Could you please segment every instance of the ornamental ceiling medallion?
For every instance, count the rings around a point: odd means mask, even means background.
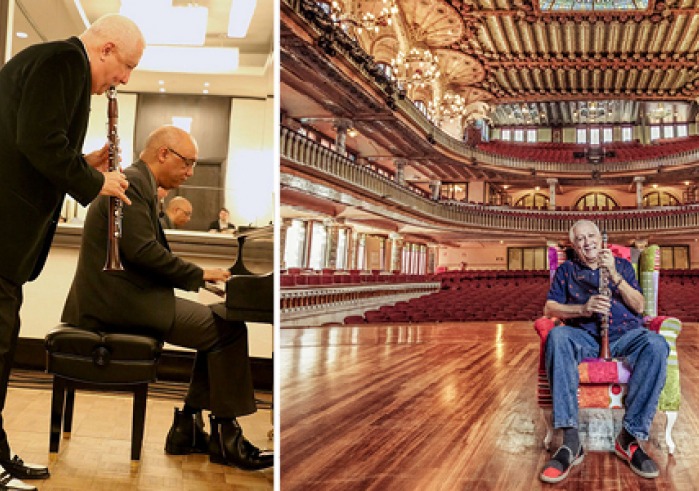
[[[402,0],[399,4],[405,24],[408,30],[408,36],[413,43],[430,47],[446,47],[460,40],[465,33],[462,17],[444,0]]]
[[[475,58],[458,51],[447,49],[436,49],[433,53],[439,57],[440,70],[442,75],[442,80],[445,86],[453,84],[464,85],[473,85],[481,82],[485,77],[485,70],[482,64]]]

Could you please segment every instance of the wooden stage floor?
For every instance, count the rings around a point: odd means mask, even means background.
[[[42,491],[129,491],[138,490],[161,491],[211,491],[224,490],[269,491],[273,490],[274,470],[270,469],[250,472],[208,462],[208,455],[168,456],[163,449],[166,435],[173,418],[173,406],[181,407],[181,402],[150,397],[147,402],[146,425],[140,466],[131,466],[130,456],[132,403],[131,396],[77,391],[71,439],[62,439],[56,461],[50,464],[51,475],[50,479],[27,481]],[[47,389],[14,388],[11,383],[3,415],[12,450],[28,462],[49,464],[49,426],[51,391]],[[255,414],[238,419],[247,438],[260,447],[269,448],[274,444],[266,436],[271,427],[270,410],[259,410]]]
[[[556,488],[588,490],[699,490],[699,392],[696,388],[699,364],[699,323],[685,323],[678,341],[683,399],[674,433],[677,448],[674,456],[669,456],[663,439],[664,415],[656,415],[650,440],[645,447],[661,466],[661,477],[650,481],[637,476],[614,453],[590,452],[564,483],[554,486],[539,482],[538,475],[549,454],[541,445],[545,431],[535,399],[538,339],[530,322],[498,323],[471,322],[434,324],[349,326],[281,330],[279,353],[281,425],[281,487],[284,491],[337,490],[521,490]],[[554,436],[554,449],[559,445],[560,435]]]

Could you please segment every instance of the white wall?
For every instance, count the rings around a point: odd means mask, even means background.
[[[227,163],[226,179],[225,206],[230,210],[230,221],[237,225],[264,226],[274,221],[275,214],[274,205],[275,201],[274,108],[274,101],[270,98],[263,100],[233,98],[231,102],[230,136]]]

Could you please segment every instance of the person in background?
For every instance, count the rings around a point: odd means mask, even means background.
[[[181,228],[190,221],[193,211],[191,202],[185,198],[180,196],[176,196],[169,201],[166,207],[164,214],[160,216],[162,229],[179,229]]]
[[[218,219],[211,222],[209,226],[209,232],[227,232],[231,233],[235,232],[236,228],[234,224],[228,222],[229,215],[229,211],[225,208],[221,208],[218,215]]]
[[[102,271],[107,252],[105,245],[108,223],[108,199],[99,199],[88,209],[76,273],[63,310],[62,321],[82,329],[150,335],[172,344],[197,350],[188,392],[182,409],[175,408],[174,422],[166,438],[165,451],[169,454],[209,453],[211,462],[234,466],[247,470],[262,469],[273,465],[273,453],[261,451],[246,439],[236,418],[257,412],[249,360],[247,329],[245,322],[225,320],[215,315],[210,307],[175,295],[174,288],[196,292],[207,281],[223,281],[231,275],[226,269],[204,269],[173,254],[158,223],[157,208],[157,186],[167,189],[177,188],[193,175],[198,149],[195,141],[187,132],[170,125],[157,128],[147,139],[139,160],[124,171],[131,184],[127,192],[133,203],[124,210],[119,250],[124,270],[118,274],[106,274]],[[202,410],[210,410],[211,438],[205,433],[201,415]]]
[[[108,143],[98,151],[83,156],[82,149],[87,130],[92,95],[101,95],[111,87],[126,84],[141,58],[145,45],[143,36],[135,23],[120,15],[108,15],[97,20],[78,37],[30,46],[13,56],[0,70],[0,238],[0,372],[0,412],[4,408],[9,377],[20,327],[20,312],[23,284],[36,278],[42,270],[50,248],[65,196],[69,195],[85,207],[99,195],[115,196],[130,204],[125,192],[129,184],[120,170],[107,172],[109,161]],[[12,457],[7,437],[0,418],[0,481],[4,489],[36,489],[20,479],[48,478],[48,467],[24,463],[18,456]]]

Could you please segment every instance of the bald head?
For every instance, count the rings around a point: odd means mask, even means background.
[[[171,199],[167,205],[166,212],[170,219],[173,225],[179,228],[188,223],[191,218],[193,210],[191,202],[185,198],[180,196],[176,196]]]
[[[198,147],[193,137],[185,131],[172,125],[166,125],[158,128],[147,137],[145,146],[140,155],[140,159],[146,163],[155,177],[157,184],[167,190],[178,187],[194,174],[194,167],[198,154]]]
[[[80,36],[89,58],[92,78],[92,94],[102,94],[111,86],[125,85],[128,81],[132,72],[138,65],[146,45],[145,40],[138,26],[131,20],[126,17],[116,14],[110,14],[99,18],[84,32]]]

